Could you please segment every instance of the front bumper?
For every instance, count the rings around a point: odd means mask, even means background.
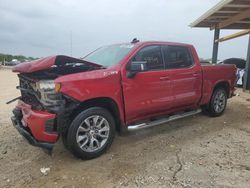
[[[53,132],[53,128],[48,130],[48,126],[54,126],[55,117],[56,115],[44,111],[40,111],[32,110],[30,105],[27,104],[20,100],[19,101],[17,106],[13,111],[14,116],[11,119],[14,126],[18,131],[31,145],[44,148],[50,150],[52,150],[54,143],[58,140],[58,136],[59,137],[57,132]]]

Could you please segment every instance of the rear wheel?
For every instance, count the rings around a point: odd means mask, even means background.
[[[110,112],[103,108],[99,107],[92,107],[80,113],[73,121],[68,131],[67,140],[67,144],[72,153],[77,157],[84,159],[90,159],[98,157],[102,154],[109,148],[112,143],[115,133],[115,123],[114,119],[110,113]]]
[[[227,93],[225,89],[223,88],[219,88],[215,89],[211,98],[210,103],[208,109],[209,114],[214,117],[216,117],[222,115],[224,113],[227,103]]]

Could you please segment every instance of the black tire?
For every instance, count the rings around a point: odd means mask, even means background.
[[[111,145],[113,141],[115,134],[115,122],[113,117],[108,110],[100,107],[91,107],[78,114],[73,121],[70,126],[68,130],[67,139],[67,145],[70,151],[77,157],[83,159],[92,159],[97,157],[103,154]],[[98,121],[99,124],[102,119],[104,119],[102,124],[107,130],[107,126],[109,130],[104,131],[109,131],[107,136],[106,133],[103,135],[100,132],[96,134],[92,131],[97,132],[104,128],[103,127],[97,130],[97,122]],[[77,142],[77,139],[84,136],[87,137],[83,143]],[[91,117],[98,117],[101,119],[100,122],[98,118],[94,124],[95,119]],[[79,136],[78,130],[82,131],[82,135]],[[85,151],[87,150],[91,150],[94,146],[95,141],[95,147],[93,151]],[[79,146],[81,145],[84,146],[83,149]],[[104,144],[102,146],[103,140],[105,140]],[[89,122],[85,124],[85,120]],[[105,135],[105,139],[101,140],[104,137]],[[83,125],[88,127],[83,127]],[[101,147],[98,149],[99,145]],[[81,128],[84,130],[83,132]],[[89,131],[85,130],[89,129]]]
[[[67,140],[67,132],[63,132],[62,134],[61,132],[61,136],[63,144],[66,149],[70,149],[69,148]]]
[[[207,110],[210,116],[215,117],[221,116],[224,112],[226,108],[227,104],[227,93],[225,89],[221,87],[220,88],[216,88],[213,93]]]

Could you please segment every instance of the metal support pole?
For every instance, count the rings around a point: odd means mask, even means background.
[[[212,62],[214,64],[218,63],[217,62],[218,56],[218,50],[219,44],[218,40],[220,36],[220,29],[215,28],[217,29],[214,30],[214,34],[213,47]]]
[[[250,90],[250,34],[249,37],[248,48],[247,53],[246,64],[246,68],[245,68],[246,70],[244,76],[243,90],[245,91],[246,90]]]

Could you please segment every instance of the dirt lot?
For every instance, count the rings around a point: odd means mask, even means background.
[[[117,136],[112,146],[107,153],[96,159],[89,161],[83,161],[75,158],[63,147],[60,141],[56,146],[52,156],[47,155],[41,149],[30,146],[17,132],[12,126],[10,121],[11,109],[15,106],[15,102],[7,106],[4,102],[19,95],[19,92],[14,88],[17,84],[17,76],[9,70],[0,70],[0,104],[1,108],[0,115],[0,187],[119,187],[245,187],[250,187],[250,103],[246,100],[250,98],[250,94],[242,93],[239,89],[240,96],[237,96],[230,100],[226,112],[222,117],[216,118],[211,118],[201,114],[194,117],[190,117],[146,130],[136,132],[124,137]],[[50,172],[46,177],[40,171],[41,167],[50,167]]]

